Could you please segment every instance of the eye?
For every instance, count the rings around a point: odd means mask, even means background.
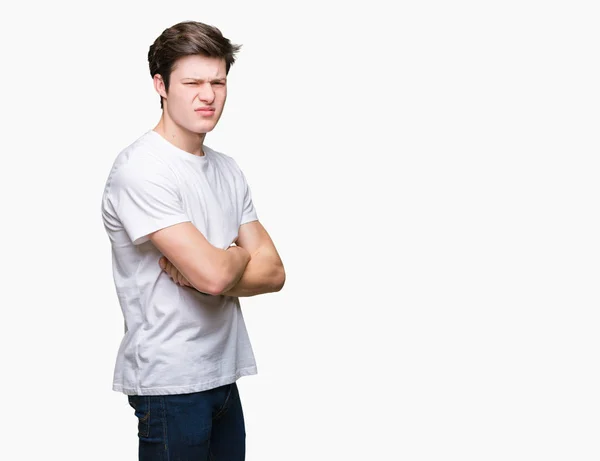
[[[224,86],[225,83],[223,82],[214,82],[211,84],[219,86]]]

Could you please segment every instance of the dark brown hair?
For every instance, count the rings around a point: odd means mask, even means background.
[[[159,73],[162,77],[167,91],[169,87],[171,73],[177,60],[182,57],[193,55],[200,55],[208,57],[224,58],[226,65],[227,74],[235,61],[235,55],[242,46],[232,44],[228,39],[224,37],[218,28],[203,23],[192,21],[186,21],[174,25],[164,30],[149,48],[148,59],[151,77]],[[161,96],[161,109],[164,103]]]

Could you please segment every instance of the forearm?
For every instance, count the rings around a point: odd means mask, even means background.
[[[285,272],[280,260],[280,258],[259,253],[252,256],[241,277],[230,289],[222,293],[224,296],[247,297],[279,291],[283,286],[285,282]]]
[[[227,250],[228,260],[227,268],[225,274],[224,280],[222,283],[222,289],[221,294],[224,294],[237,285],[243,276],[247,267],[251,260],[250,255],[244,248],[233,246]]]

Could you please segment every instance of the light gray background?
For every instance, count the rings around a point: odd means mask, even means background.
[[[249,180],[259,215],[280,250],[289,277],[283,292],[242,300],[260,374],[240,380],[248,433],[248,460],[474,460],[597,460],[600,455],[598,288],[600,256],[598,206],[599,34],[596,1],[312,2],[33,2],[3,6],[0,16],[2,121],[0,181],[3,255],[0,339],[3,459],[136,460],[136,421],[125,397],[110,390],[114,361],[124,325],[112,281],[109,244],[100,217],[100,200],[106,176],[117,153],[159,120],[160,108],[147,68],[146,50],[163,29],[190,18],[215,25],[243,48],[230,74],[229,100],[218,128],[207,137],[207,144],[236,158]]]

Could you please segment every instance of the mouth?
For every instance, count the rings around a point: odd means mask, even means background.
[[[215,111],[215,109],[213,108],[198,108],[200,109],[195,109],[195,112],[202,115],[212,115]]]

